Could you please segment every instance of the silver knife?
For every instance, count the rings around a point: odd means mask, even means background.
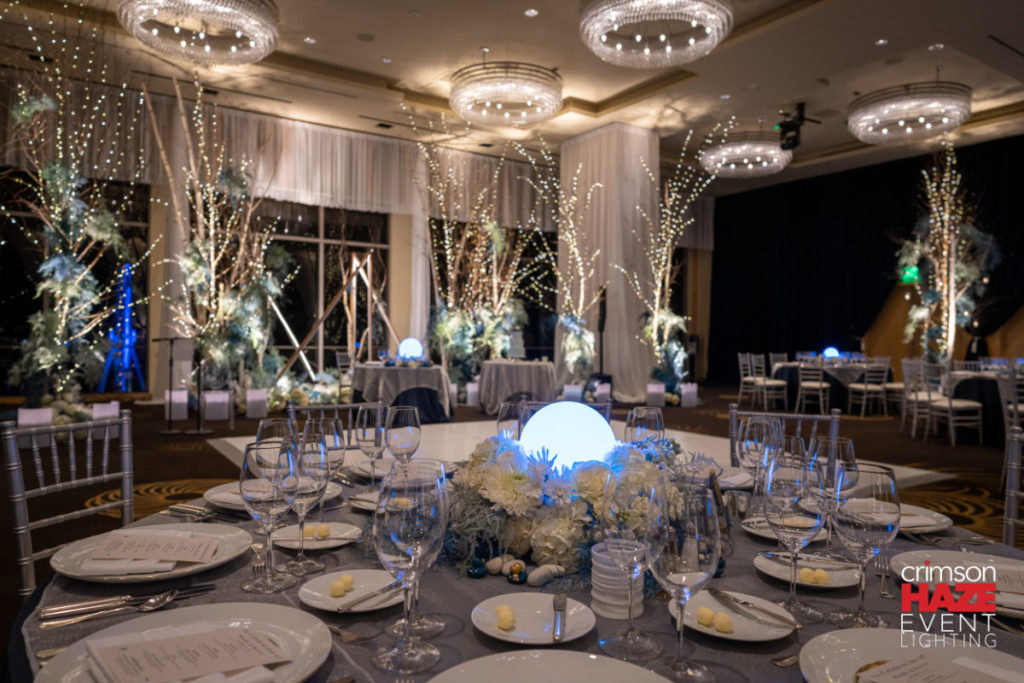
[[[93,600],[64,603],[47,606],[39,610],[39,619],[45,619],[82,614],[95,611],[129,605],[141,604],[150,598],[162,594],[165,590],[158,593],[139,595],[125,595]],[[191,597],[205,593],[215,588],[215,584],[203,584],[179,590],[174,600]]]
[[[739,598],[713,587],[704,589],[721,603],[726,604],[733,611],[741,615],[763,624],[767,623],[764,618],[769,619],[776,624],[784,625],[789,628],[802,629],[803,625],[793,620],[787,619],[771,611],[745,600]]]
[[[553,596],[553,606],[554,616],[552,642],[559,642],[563,639],[565,630],[566,612],[567,596],[563,593],[558,593]]]
[[[337,612],[345,612],[373,598],[390,592],[402,586],[401,581],[396,580],[381,588],[359,597],[340,604],[336,609]]]
[[[799,554],[798,560],[805,560],[805,567],[839,570],[856,569],[858,565],[851,562],[844,562],[811,554]],[[789,566],[792,560],[792,554],[787,552],[781,552],[765,551],[758,554],[771,561]]]

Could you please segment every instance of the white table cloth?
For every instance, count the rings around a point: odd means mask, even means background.
[[[480,403],[485,412],[489,414],[496,414],[502,402],[510,396],[519,392],[528,392],[533,395],[533,399],[539,401],[553,401],[557,385],[554,364],[547,361],[529,361],[491,360],[483,363],[479,381]]]

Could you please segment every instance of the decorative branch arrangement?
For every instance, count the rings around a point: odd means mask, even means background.
[[[968,202],[953,146],[947,144],[928,169],[921,171],[924,178],[922,194],[928,213],[916,225],[913,238],[904,243],[898,254],[898,266],[901,273],[917,268],[918,276],[915,286],[919,301],[910,307],[903,340],[908,343],[919,334],[922,351],[930,361],[946,363],[952,360],[957,329],[970,326],[980,298],[988,282],[988,275],[999,261],[999,253],[992,236],[982,232],[973,225],[973,208]]]
[[[203,106],[201,84],[195,82],[196,98],[189,113],[179,85],[175,80],[176,103],[185,143],[187,165],[182,169],[173,168],[160,136],[155,139],[169,182],[175,219],[185,247],[177,259],[183,278],[183,295],[170,303],[177,332],[194,340],[201,358],[220,373],[230,376],[231,369],[241,361],[258,383],[274,370],[263,366],[272,328],[270,301],[280,296],[289,277],[289,257],[283,248],[272,243],[269,227],[258,225],[253,212],[260,202],[253,194],[246,160],[230,160],[219,132],[216,108]],[[146,90],[145,99],[154,130],[158,130],[151,97]],[[184,207],[179,197],[179,182],[189,203]]]
[[[142,170],[142,146],[136,136],[139,110],[133,97],[104,57],[98,29],[52,14],[47,27],[36,27],[26,13],[27,37],[39,58],[37,70],[13,70],[11,80],[16,88],[16,100],[11,112],[13,134],[10,142],[18,152],[20,168],[5,175],[19,190],[0,209],[43,254],[35,295],[42,300],[41,310],[30,316],[30,333],[18,362],[10,369],[9,382],[19,384],[34,376],[46,376],[47,390],[64,391],[80,381],[96,381],[102,369],[107,345],[104,326],[115,310],[113,293],[131,250],[124,233],[124,214]],[[118,263],[109,276],[98,274],[97,265],[112,258]],[[148,256],[148,248],[136,262],[127,264],[133,269]]]
[[[536,278],[527,284],[527,291],[537,298],[542,298],[545,290],[556,293],[558,324],[564,329],[561,345],[563,361],[573,383],[585,381],[592,372],[595,349],[595,334],[586,327],[586,315],[599,302],[607,281],[597,281],[597,260],[600,253],[580,226],[589,210],[593,194],[601,185],[596,183],[585,189],[581,188],[582,163],[575,168],[569,188],[562,187],[558,165],[544,141],[536,154],[516,143],[517,150],[533,167],[536,180],[526,179],[539,196],[539,211],[545,211],[557,231],[559,250],[553,249],[548,241],[538,238],[541,253],[538,260],[553,271],[556,285],[552,289]],[[535,231],[542,232],[543,215],[534,214],[533,221]]]

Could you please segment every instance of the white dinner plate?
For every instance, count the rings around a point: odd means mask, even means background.
[[[332,642],[330,632],[321,620],[314,615],[292,607],[257,602],[223,603],[169,609],[141,616],[98,631],[72,644],[43,667],[35,679],[36,683],[91,683],[95,680],[87,670],[87,653],[85,642],[92,638],[138,633],[162,627],[183,626],[202,621],[224,628],[246,628],[269,636],[281,645],[294,659],[290,662],[274,669],[274,683],[297,683],[305,680],[315,672],[331,652]]]
[[[340,547],[355,541],[361,536],[363,530],[351,524],[335,522],[328,523],[330,533],[328,538],[324,539],[316,537],[304,539],[303,550],[320,550]],[[299,527],[297,524],[280,528],[274,531],[271,538],[275,545],[279,547],[294,550],[298,550],[300,546],[299,539]],[[314,521],[306,521],[306,527],[316,530],[320,524]]]
[[[983,647],[933,647],[929,648],[911,647],[911,632],[918,636],[923,634],[907,631],[905,637],[909,647],[901,647],[901,629],[859,628],[832,631],[813,638],[801,649],[799,661],[801,672],[809,683],[856,683],[858,671],[871,663],[908,658],[918,654],[926,654],[931,662],[950,661],[959,657],[965,657],[1018,674],[1024,667],[1024,661],[994,649]]]
[[[379,499],[380,491],[375,489],[369,489],[349,496],[348,501],[353,509],[371,512],[375,511]]]
[[[891,568],[894,575],[902,581],[902,572],[905,567],[922,567],[926,561],[932,566],[994,566],[997,588],[995,603],[997,613],[1024,619],[1024,562],[1015,559],[979,553],[965,553],[951,550],[931,549],[923,549],[896,554],[891,560]],[[1012,572],[1019,577],[1012,593],[1003,589],[1008,579],[1006,573],[1000,581],[1000,571]],[[934,589],[934,581],[929,584]]]
[[[805,567],[812,569],[824,568],[829,572],[830,580],[828,584],[809,583],[797,580],[797,586],[815,589],[837,589],[859,585],[859,575],[856,567],[837,569],[828,568],[828,564],[818,563],[800,557],[798,561],[798,570]],[[770,559],[759,554],[754,557],[753,565],[760,571],[772,577],[787,582],[791,580],[789,564]]]
[[[214,506],[230,510],[245,511],[239,491],[239,484],[233,481],[213,487],[203,494],[203,498]],[[329,500],[341,494],[342,488],[340,484],[332,481],[327,484],[324,495],[322,500]]]
[[[313,608],[336,612],[339,605],[384,587],[394,581],[394,577],[387,571],[374,569],[353,569],[334,572],[310,580],[299,589],[298,597],[303,603]],[[368,600],[352,608],[350,612],[367,612],[399,604],[403,601],[403,594],[400,589]],[[341,597],[330,597],[330,585],[345,574],[352,575],[353,589]]]
[[[663,682],[667,679],[631,663],[600,655],[569,650],[548,649],[544,650],[522,650],[485,656],[456,665],[429,680],[433,683],[478,683],[483,680],[489,683],[523,683],[527,681],[556,680],[560,683],[645,683]]]
[[[552,645],[553,613],[553,594],[524,592],[499,595],[480,602],[471,613],[472,624],[480,631],[496,639],[524,645]],[[588,607],[573,599],[568,599],[566,606],[564,643],[586,635],[596,624],[595,615]],[[507,605],[513,609],[515,617],[514,627],[506,632],[496,626],[497,617],[496,610],[499,605]]]
[[[758,537],[773,541],[778,541],[778,537],[768,524],[763,516],[746,518],[740,524],[744,531]],[[824,523],[821,528],[811,541],[812,543],[824,540],[827,536],[827,531]]]
[[[764,621],[755,620],[739,613],[726,603],[720,602],[706,591],[701,591],[687,601],[684,613],[684,625],[696,632],[728,640],[747,642],[762,642],[780,639],[789,635],[794,629],[780,624],[776,625],[766,617]],[[698,623],[695,615],[700,607],[707,607],[716,613],[723,612],[729,615],[733,624],[733,631],[729,633],[718,632],[713,626],[704,626]],[[769,610],[783,618],[792,620],[792,615],[776,603],[754,596],[728,590],[729,594]],[[669,611],[673,619],[677,619],[678,611],[678,603],[674,600],[669,603]]]
[[[931,533],[943,531],[953,526],[953,520],[945,515],[922,507],[906,504],[900,504],[901,516],[900,531],[912,533]],[[904,523],[905,519],[912,523]],[[924,523],[927,517],[928,522]]]
[[[198,573],[226,563],[243,554],[253,542],[253,535],[243,529],[228,525],[209,523],[170,523],[152,527],[160,530],[189,532],[195,537],[213,537],[218,545],[212,559],[205,563],[180,563],[171,571],[136,574],[98,576],[82,574],[80,567],[105,540],[107,533],[101,534],[76,541],[65,546],[50,558],[50,563],[54,571],[66,576],[84,581],[104,583],[138,583],[159,581]]]
[[[360,453],[356,458],[355,462],[345,466],[354,474],[367,478],[371,478],[371,471],[370,460],[364,455]],[[376,461],[375,470],[375,475],[377,479],[383,478],[390,470],[395,458],[389,454],[385,453]]]

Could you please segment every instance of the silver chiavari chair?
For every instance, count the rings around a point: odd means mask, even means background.
[[[808,399],[812,399],[818,404],[820,415],[826,415],[829,403],[830,384],[825,380],[823,367],[820,359],[808,362],[802,362],[798,368],[798,393],[795,411],[798,412],[807,410]]]
[[[1024,493],[1021,489],[1021,451],[1024,434],[1020,427],[1013,427],[1008,431],[1006,476],[1007,484],[1005,499],[1003,534],[1003,543],[1012,547],[1016,547],[1016,537],[1018,528],[1024,528],[1024,520],[1020,515],[1020,500]]]
[[[957,427],[967,427],[978,431],[979,443],[983,443],[983,406],[980,402],[967,399],[953,397],[955,385],[946,365],[926,363],[923,366],[923,377],[926,391],[929,396],[929,417],[926,423],[925,436],[926,438],[934,423],[936,430],[940,421],[945,421],[951,446],[956,447]]]
[[[860,403],[860,416],[864,416],[869,402],[877,402],[881,407],[884,415],[888,415],[885,394],[885,383],[888,377],[889,369],[889,358],[884,358],[868,364],[865,369],[863,381],[849,384],[848,397],[848,414],[852,414],[855,401]]]
[[[2,423],[2,436],[10,502],[13,516],[17,566],[20,580],[18,594],[23,597],[30,595],[36,585],[35,562],[49,557],[62,548],[63,544],[40,550],[34,550],[32,532],[38,529],[76,520],[120,507],[122,527],[133,521],[133,461],[131,412],[123,409],[118,417],[62,425],[18,426],[13,422]],[[118,480],[121,482],[121,500],[95,505],[48,517],[39,517],[39,505],[30,505],[31,501],[80,488]],[[26,488],[26,479],[34,481],[32,488]],[[119,457],[120,469],[113,469]]]
[[[340,420],[345,426],[345,439],[346,449],[353,450],[358,448],[354,441],[353,434],[355,427],[355,419],[361,403],[326,405],[313,405],[301,406],[291,402],[287,402],[287,413],[296,432],[302,432],[309,420],[326,419],[333,419]]]
[[[752,353],[737,353],[740,376],[738,403],[742,404],[744,393],[749,392],[752,397],[752,401],[756,401],[756,381],[753,375],[752,364]]]
[[[804,439],[807,444],[818,435],[820,426],[827,424],[829,437],[838,438],[841,412],[838,408],[834,409],[827,415],[803,414],[794,414],[786,412],[774,412],[740,411],[737,403],[729,404],[729,421],[730,461],[733,466],[739,466],[739,452],[738,447],[740,435],[739,431],[740,421],[750,417],[766,417],[779,419],[784,436],[798,436]],[[805,424],[809,424],[809,432],[805,439],[803,431]]]

